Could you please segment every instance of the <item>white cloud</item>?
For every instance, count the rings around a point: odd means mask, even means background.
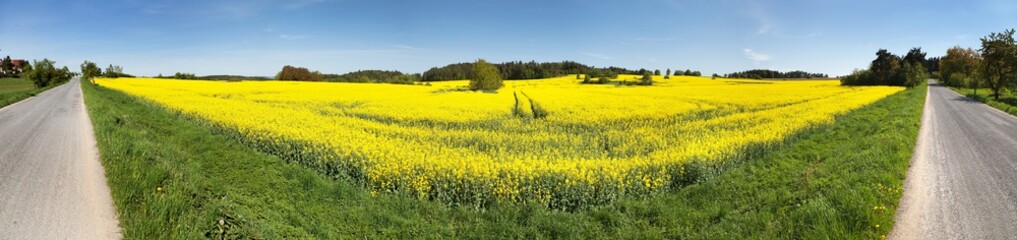
[[[608,56],[603,54],[586,52],[582,52],[581,54],[586,56],[595,58],[607,60],[612,58]]]
[[[742,49],[743,53],[745,54],[746,58],[752,61],[756,64],[758,64],[762,62],[768,61],[773,58],[770,55],[757,52],[751,49],[745,48],[746,49]]]

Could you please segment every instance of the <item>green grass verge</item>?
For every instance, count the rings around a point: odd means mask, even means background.
[[[0,108],[14,103],[37,94],[50,88],[47,87],[39,89],[35,87],[32,81],[25,78],[0,78]]]
[[[1017,94],[1007,91],[1002,91],[999,100],[997,100],[992,97],[991,90],[987,88],[978,88],[980,89],[953,87],[949,88],[962,95],[975,99],[988,105],[1013,115],[1017,115]]]
[[[735,167],[725,173],[677,191],[663,192],[640,198],[630,198],[574,212],[557,211],[534,205],[495,205],[480,211],[392,194],[371,195],[368,191],[246,147],[157,105],[117,92],[83,82],[86,103],[93,121],[101,156],[126,239],[175,238],[375,238],[396,239],[413,238],[436,239],[461,238],[486,239],[519,238],[620,239],[694,238],[698,239],[845,238],[849,239],[878,238],[889,231],[916,136],[925,95],[925,87],[908,90],[838,118],[833,125],[815,128],[787,148],[775,150]]]

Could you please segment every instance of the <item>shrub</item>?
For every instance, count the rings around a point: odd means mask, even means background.
[[[53,66],[55,62],[44,58],[42,61],[34,61],[32,70],[28,74],[29,79],[32,80],[36,87],[43,87],[55,85],[61,83],[66,82],[72,78],[73,74],[65,67],[61,69],[58,69]]]
[[[312,72],[306,68],[290,66],[291,65],[287,65],[276,75],[276,79],[281,80],[311,81],[320,81],[321,79],[320,73],[316,72]]]
[[[653,83],[652,77],[649,73],[645,73],[642,78],[639,84],[640,85],[652,85]]]
[[[600,77],[597,82],[597,83],[604,84],[610,83],[610,79],[606,77]]]
[[[841,78],[841,84],[846,86],[849,85],[874,85],[875,82],[869,70],[857,69],[850,74]]]
[[[472,90],[495,91],[503,86],[503,81],[498,69],[489,63],[482,59],[478,59],[473,67],[474,71],[473,77],[470,82],[469,88]]]

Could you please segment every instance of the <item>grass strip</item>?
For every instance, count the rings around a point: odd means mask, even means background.
[[[487,239],[519,238],[624,239],[695,238],[699,239],[822,238],[863,239],[880,238],[890,230],[908,163],[916,140],[926,87],[909,89],[842,116],[834,124],[816,128],[787,147],[770,151],[708,180],[679,190],[638,197],[624,197],[619,201],[574,212],[555,211],[536,205],[496,204],[480,211],[462,207],[454,207],[395,194],[373,195],[363,188],[332,179],[298,164],[291,164],[243,145],[150,102],[84,82],[83,89],[125,239],[177,238],[387,238],[443,239],[454,238]]]
[[[990,106],[1013,115],[1017,116],[1017,96],[1010,92],[1006,91],[1001,92],[1000,99],[997,100],[992,97],[991,90],[987,88],[981,88],[977,89],[971,88],[949,87],[953,90],[964,96],[975,99]]]
[[[52,87],[36,88],[31,81],[25,78],[0,78],[0,108],[4,107],[35,95],[51,88]]]

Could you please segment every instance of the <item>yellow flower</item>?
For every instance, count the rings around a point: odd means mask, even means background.
[[[99,85],[134,95],[231,133],[231,137],[280,156],[339,173],[362,173],[355,176],[367,184],[373,196],[382,191],[425,196],[436,193],[456,193],[455,199],[472,199],[480,193],[506,201],[554,201],[551,193],[570,191],[593,191],[583,195],[594,198],[661,189],[670,184],[670,173],[685,174],[690,160],[716,161],[744,157],[752,146],[780,144],[784,139],[801,130],[833,122],[835,116],[853,110],[904,89],[897,87],[841,87],[837,81],[766,81],[676,77],[649,87],[626,87],[576,84],[574,75],[533,81],[510,81],[495,94],[455,90],[466,81],[437,82],[429,86],[381,84],[256,81],[232,82],[128,78],[95,80]],[[550,114],[544,119],[533,119],[531,110],[538,105]],[[521,118],[511,112],[517,101],[514,92],[524,113]]]

